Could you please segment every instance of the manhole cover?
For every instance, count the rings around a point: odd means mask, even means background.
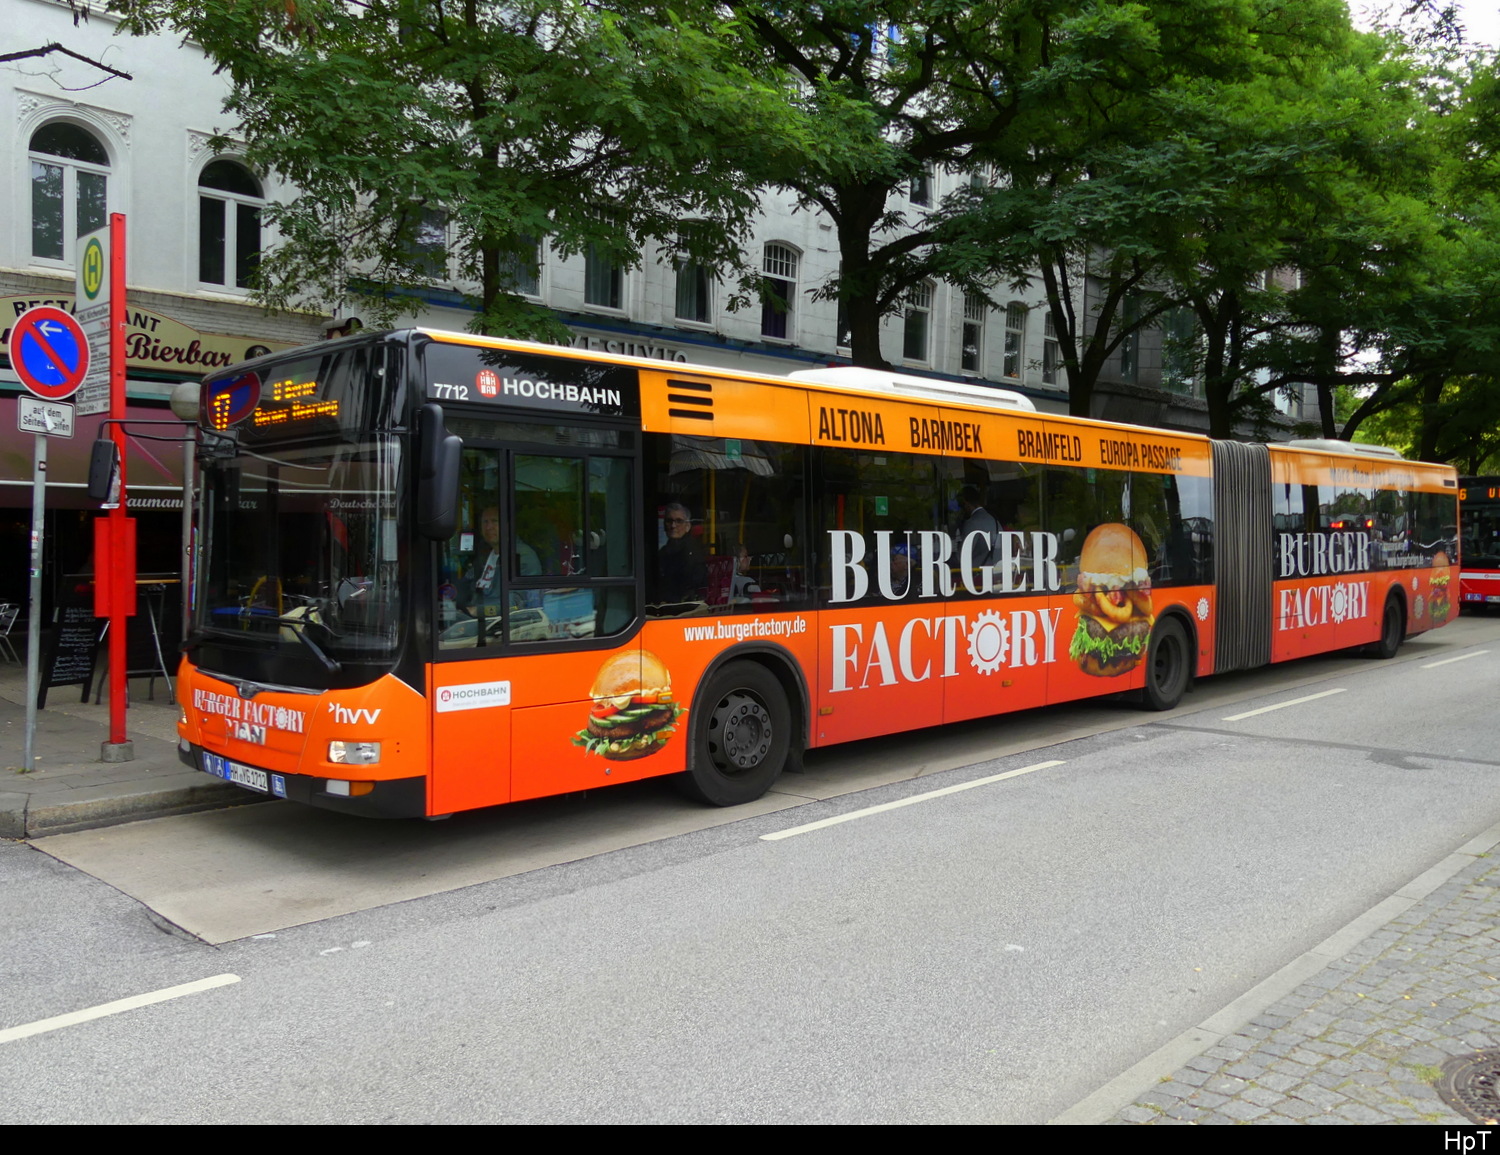
[[[1436,1087],[1442,1100],[1459,1113],[1478,1123],[1487,1124],[1500,1123],[1500,1050],[1490,1050],[1454,1057],[1444,1063]]]

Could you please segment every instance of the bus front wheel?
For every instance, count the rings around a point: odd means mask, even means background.
[[[1169,710],[1178,705],[1186,689],[1189,678],[1189,646],[1185,630],[1174,617],[1159,619],[1152,633],[1147,660],[1143,702],[1147,708],[1159,711]]]
[[[690,730],[692,737],[688,770],[677,777],[678,786],[689,796],[716,806],[738,805],[761,797],[782,772],[790,750],[791,714],[783,688],[775,676],[758,664],[742,661],[728,664],[700,687],[693,701]]]
[[[1377,642],[1368,646],[1365,651],[1368,656],[1383,659],[1393,658],[1397,653],[1404,638],[1405,630],[1405,616],[1401,603],[1397,597],[1392,596],[1387,599],[1383,613],[1380,638]]]

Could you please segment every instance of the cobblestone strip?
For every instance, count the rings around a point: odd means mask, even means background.
[[[1332,963],[1114,1116],[1116,1124],[1280,1124],[1419,1123],[1457,1125],[1471,1122],[1444,1105],[1433,1087],[1447,1058],[1500,1044],[1500,859],[1481,857]]]

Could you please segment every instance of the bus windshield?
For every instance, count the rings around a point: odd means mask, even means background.
[[[397,654],[402,613],[401,443],[393,436],[373,436],[360,442],[261,449],[204,461],[200,588],[197,595],[196,627],[222,653],[235,651],[235,641],[261,656],[254,667],[262,670],[267,647],[292,652],[299,670],[323,668],[331,685],[349,680],[340,676],[345,662],[388,664]]]

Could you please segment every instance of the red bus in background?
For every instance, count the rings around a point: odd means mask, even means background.
[[[1460,606],[1482,608],[1500,603],[1500,476],[1471,476],[1460,479],[1459,512],[1461,560],[1460,579]]]

